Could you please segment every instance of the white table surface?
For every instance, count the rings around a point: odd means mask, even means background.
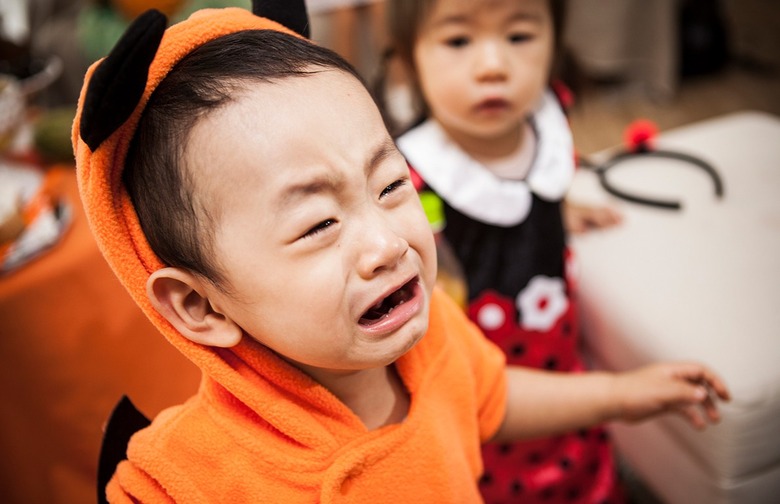
[[[658,148],[685,152],[707,160],[717,168],[724,182],[725,194],[722,200],[716,199],[712,181],[704,171],[681,162],[648,158],[610,170],[609,179],[621,188],[645,195],[682,201],[682,211],[663,210],[626,202],[607,195],[592,172],[579,169],[570,198],[586,202],[610,202],[624,213],[624,222],[619,228],[593,232],[572,238],[578,256],[583,329],[589,347],[599,365],[612,369],[626,369],[657,360],[694,359],[709,364],[727,381],[735,399],[723,408],[724,420],[716,428],[697,434],[680,420],[665,418],[648,427],[669,434],[681,452],[685,452],[712,478],[732,481],[780,466],[780,118],[762,113],[744,111],[662,133],[657,142]],[[780,473],[775,474],[771,487],[780,493]]]

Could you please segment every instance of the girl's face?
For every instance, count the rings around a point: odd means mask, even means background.
[[[428,17],[422,22],[412,56],[421,89],[432,115],[456,142],[469,151],[472,146],[477,150],[512,148],[520,141],[521,125],[542,95],[547,85],[553,54],[553,25],[547,0],[437,0]]]

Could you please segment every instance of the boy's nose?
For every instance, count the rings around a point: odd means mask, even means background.
[[[506,52],[500,41],[489,40],[480,43],[476,56],[475,66],[476,78],[480,81],[494,81],[506,79],[508,70],[508,61]]]
[[[393,269],[409,249],[409,244],[406,240],[391,229],[385,226],[380,226],[355,238],[360,241],[360,253],[357,263],[358,273],[365,279],[371,278],[385,270]]]

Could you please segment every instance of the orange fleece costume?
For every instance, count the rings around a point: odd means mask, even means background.
[[[199,392],[184,404],[162,412],[147,429],[138,432],[128,445],[128,460],[120,464],[106,491],[111,502],[285,502],[479,502],[476,480],[481,472],[480,443],[495,434],[505,413],[506,391],[503,354],[484,339],[456,305],[438,291],[432,297],[429,331],[420,343],[395,363],[412,401],[405,421],[371,431],[328,390],[251,338],[245,336],[237,346],[225,349],[197,345],[180,334],[152,307],[146,296],[146,281],[152,272],[164,266],[148,245],[121,179],[128,147],[149,96],[177,61],[210,39],[245,29],[269,29],[292,33],[276,22],[236,8],[204,11],[166,30],[157,17],[142,16],[108,58],[94,64],[88,71],[73,131],[80,189],[89,222],[101,250],[130,294],[169,342],[201,368],[203,377]],[[138,58],[147,62],[129,71],[143,74],[143,80],[134,92],[131,78],[110,75],[128,69]],[[138,40],[160,33],[149,52]],[[305,28],[305,18],[275,17]],[[272,2],[265,2],[263,14],[272,18]],[[277,2],[283,10],[302,2]]]

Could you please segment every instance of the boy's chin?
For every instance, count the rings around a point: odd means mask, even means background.
[[[417,316],[420,318],[410,321],[409,334],[405,345],[402,346],[400,353],[395,360],[410,351],[416,344],[420,342],[427,332],[428,328],[428,310],[427,307]]]

